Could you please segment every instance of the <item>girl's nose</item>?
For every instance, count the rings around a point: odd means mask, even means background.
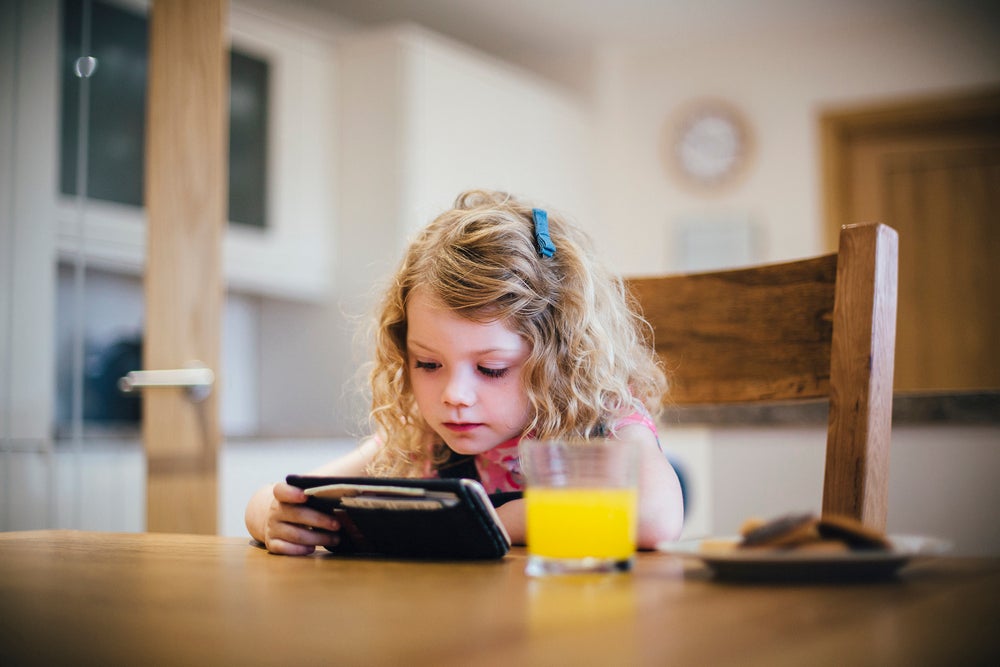
[[[475,395],[474,384],[471,378],[467,377],[467,374],[460,372],[455,372],[450,375],[442,393],[442,400],[444,404],[451,406],[461,406],[466,407],[475,404]]]

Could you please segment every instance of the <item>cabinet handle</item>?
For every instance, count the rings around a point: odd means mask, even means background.
[[[184,369],[156,370],[139,370],[131,371],[119,379],[118,386],[121,391],[127,393],[150,387],[183,387],[193,402],[201,402],[209,396],[214,382],[214,372],[200,361],[192,361]]]

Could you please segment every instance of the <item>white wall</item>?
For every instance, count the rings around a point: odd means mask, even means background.
[[[915,14],[897,7],[895,19],[826,31],[785,31],[724,41],[706,39],[653,47],[609,46],[600,53],[595,66],[593,93],[600,129],[601,199],[596,230],[616,265],[625,273],[654,273],[670,269],[677,221],[693,216],[730,216],[754,220],[763,230],[762,260],[782,260],[825,251],[822,233],[818,117],[823,110],[932,93],[941,93],[1000,83],[1000,24],[977,21],[946,2],[935,11]],[[742,109],[754,134],[756,154],[744,181],[715,197],[689,192],[665,172],[660,152],[666,123],[686,102],[708,96],[722,97]]]
[[[593,217],[594,157],[591,150],[592,118],[583,101],[534,75],[423,31],[410,33],[412,57],[407,62],[405,87],[413,105],[404,120],[406,127],[404,154],[409,156],[402,207],[407,237],[451,205],[458,192],[472,188],[490,188],[510,192],[539,204],[564,211],[583,224]]]

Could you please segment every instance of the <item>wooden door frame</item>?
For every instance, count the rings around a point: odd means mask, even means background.
[[[821,148],[822,204],[824,227],[824,244],[828,252],[836,251],[841,225],[865,222],[892,222],[871,220],[847,220],[844,205],[848,195],[847,153],[851,142],[860,137],[887,136],[924,130],[939,130],[954,126],[968,127],[970,123],[986,122],[987,113],[1000,107],[1000,89],[989,88],[948,95],[923,96],[906,99],[839,109],[832,109],[821,114],[819,124]]]
[[[842,225],[875,222],[890,224],[900,233],[899,314],[895,377],[896,391],[953,391],[976,390],[995,386],[995,348],[983,343],[999,325],[994,291],[976,286],[991,283],[969,273],[974,266],[991,267],[995,261],[984,243],[996,243],[991,204],[977,195],[975,181],[962,181],[956,164],[967,170],[996,159],[1000,146],[1000,86],[961,93],[922,97],[827,112],[821,116],[824,229],[828,246]],[[962,225],[957,225],[962,200],[981,208]],[[990,177],[984,165],[981,176],[983,188]],[[961,256],[961,265],[946,266]],[[936,191],[943,201],[929,199]],[[920,173],[920,184],[909,175]],[[979,193],[989,198],[989,189]]]

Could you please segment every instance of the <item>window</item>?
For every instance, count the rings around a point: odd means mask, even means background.
[[[268,94],[269,67],[266,61],[232,50],[230,62],[229,186],[229,220],[262,228],[266,227],[267,160]]]

